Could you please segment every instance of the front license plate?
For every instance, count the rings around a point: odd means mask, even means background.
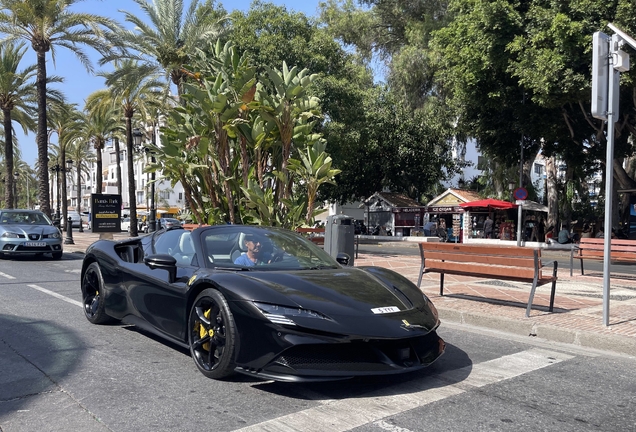
[[[42,242],[25,242],[25,246],[30,247],[45,247],[46,245],[46,243]]]

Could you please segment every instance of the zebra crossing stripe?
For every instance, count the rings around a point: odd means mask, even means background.
[[[330,400],[321,405],[236,430],[242,432],[292,432],[300,430],[307,432],[342,432],[371,423],[380,421],[385,418],[481,387],[507,380],[571,359],[573,355],[535,348],[451,371],[447,371],[440,375],[427,378],[388,389],[392,393],[387,395],[387,389],[377,390],[363,397],[340,400]]]

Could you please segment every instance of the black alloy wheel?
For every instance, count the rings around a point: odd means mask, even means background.
[[[232,375],[235,367],[235,351],[236,329],[233,316],[223,295],[214,289],[206,289],[198,295],[190,311],[188,324],[190,349],[192,357],[199,370],[208,378],[219,379]]]
[[[103,299],[104,284],[100,268],[97,262],[93,262],[87,268],[83,278],[81,286],[84,312],[87,319],[94,324],[104,324],[109,322],[113,319],[105,313],[105,307]]]

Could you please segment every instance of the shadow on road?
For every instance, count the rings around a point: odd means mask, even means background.
[[[86,348],[80,339],[71,329],[61,328],[53,321],[27,319],[14,316],[0,315],[0,384],[0,425],[4,416],[19,409],[24,405],[28,405],[31,398],[45,392],[59,391],[58,381],[75,370]]]

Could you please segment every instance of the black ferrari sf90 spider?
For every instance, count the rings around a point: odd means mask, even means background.
[[[119,321],[135,325],[189,349],[197,367],[207,377],[218,379],[238,372],[281,381],[317,381],[349,378],[354,376],[402,373],[417,370],[431,364],[444,352],[445,343],[436,333],[439,322],[437,311],[429,299],[409,280],[390,270],[377,267],[349,267],[347,254],[340,254],[335,260],[309,240],[287,230],[239,225],[201,227],[191,231],[179,227],[160,230],[145,236],[118,241],[100,240],[91,245],[86,252],[82,268],[81,283],[84,311],[89,321],[96,324]]]

